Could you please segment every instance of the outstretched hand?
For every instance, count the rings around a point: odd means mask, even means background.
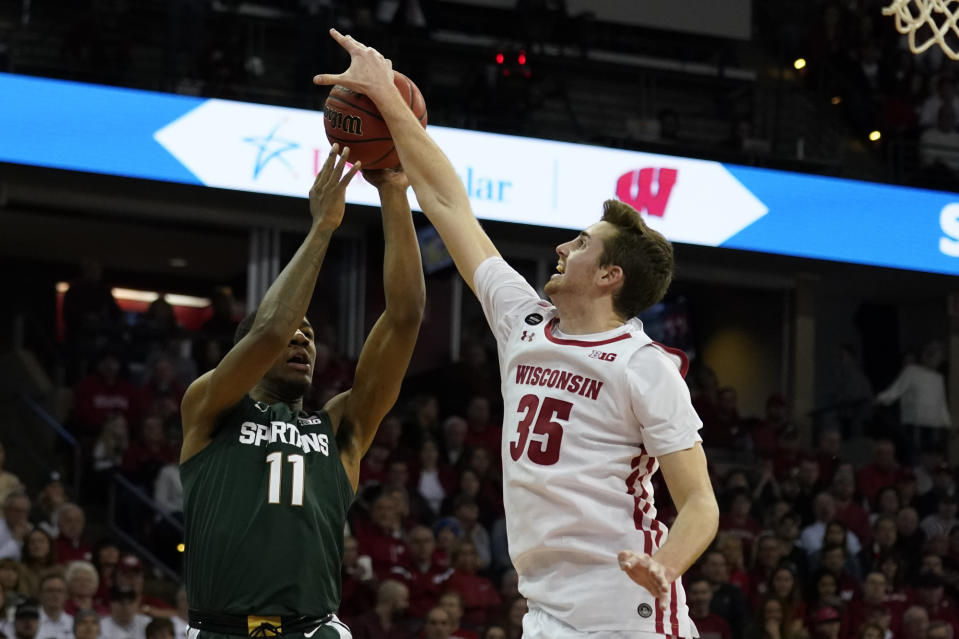
[[[334,230],[340,225],[345,211],[345,190],[352,179],[361,168],[361,163],[356,161],[344,175],[344,169],[348,161],[349,153],[348,146],[339,153],[339,145],[334,144],[323,166],[317,175],[309,193],[310,209],[314,226],[321,230]]]
[[[315,76],[313,80],[316,85],[340,85],[369,96],[375,101],[383,92],[395,87],[391,61],[374,49],[359,42],[351,36],[345,36],[332,28],[329,34],[350,54],[350,65],[345,72],[338,74],[320,74]]]
[[[666,568],[646,553],[636,553],[626,550],[618,553],[618,560],[621,568],[634,582],[643,587],[653,595],[661,607],[666,607],[672,581],[667,575]]]
[[[400,189],[405,191],[409,186],[409,181],[405,173],[401,167],[377,170],[363,170],[361,173],[365,180],[378,189],[389,188],[393,188]]]

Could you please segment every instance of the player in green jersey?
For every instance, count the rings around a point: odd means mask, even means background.
[[[197,379],[187,390],[182,405],[184,440],[181,455],[186,541],[185,574],[189,605],[190,639],[226,639],[233,636],[285,636],[318,639],[352,636],[334,614],[340,600],[340,574],[345,518],[358,484],[360,463],[381,421],[396,400],[415,343],[425,303],[425,288],[419,252],[406,193],[409,184],[401,171],[367,172],[363,176],[379,189],[385,238],[384,279],[386,309],[372,329],[359,357],[353,388],[331,399],[322,410],[311,413],[302,411],[302,396],[311,383],[315,352],[313,328],[305,316],[330,239],[345,213],[345,189],[360,167],[358,163],[345,172],[349,149],[339,153],[335,144],[310,192],[311,229],[302,245],[269,289],[254,315],[240,323],[235,344],[216,368]]]

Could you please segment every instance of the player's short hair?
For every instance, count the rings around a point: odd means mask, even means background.
[[[623,270],[624,280],[622,287],[613,297],[614,310],[625,318],[631,318],[659,302],[665,295],[673,277],[674,261],[672,245],[662,234],[648,227],[635,208],[617,199],[611,199],[604,202],[602,220],[616,227],[617,233],[605,241],[603,252],[599,259],[599,266],[617,265]]]
[[[255,309],[254,311],[245,316],[238,324],[234,336],[234,345],[249,333],[256,319],[257,312]]]

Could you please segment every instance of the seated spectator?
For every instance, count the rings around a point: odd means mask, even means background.
[[[55,539],[60,535],[56,522],[56,516],[60,508],[69,501],[62,482],[62,475],[58,472],[53,470],[48,477],[47,482],[36,499],[30,517],[31,521],[38,527],[42,528],[51,538]]]
[[[716,410],[711,420],[703,429],[704,445],[713,448],[718,448],[732,450],[751,450],[751,442],[749,429],[746,423],[739,415],[737,393],[734,388],[727,386],[718,390]]]
[[[458,466],[462,458],[465,458],[467,450],[465,445],[465,441],[468,431],[468,426],[466,420],[458,416],[451,416],[444,421],[442,425],[442,435],[441,458],[442,462],[454,468]]]
[[[109,602],[109,594],[116,582],[116,573],[120,558],[120,548],[113,540],[106,538],[97,543],[94,552],[93,564],[97,568],[99,577],[99,586],[95,598],[101,602]]]
[[[802,463],[803,455],[800,444],[798,429],[794,426],[790,425],[780,431],[777,441],[776,450],[773,456],[773,465],[776,478],[780,481],[793,474]]]
[[[750,588],[750,599],[754,606],[758,605],[762,599],[769,594],[767,588],[773,572],[778,566],[784,551],[779,541],[771,533],[764,533],[758,539],[753,554],[749,576]]]
[[[3,468],[5,461],[5,446],[0,442],[0,503],[4,502],[11,493],[24,491],[24,486],[17,476]]]
[[[437,563],[445,568],[451,567],[451,560],[453,548],[462,537],[462,531],[458,522],[452,517],[448,517],[440,520],[434,525],[434,530],[437,548],[435,554]]]
[[[959,626],[959,620],[955,602],[944,594],[944,581],[941,575],[929,571],[925,571],[920,573],[915,582],[915,603],[922,607],[927,614],[930,621],[943,621],[948,623],[954,628]]]
[[[98,435],[109,416],[118,414],[123,416],[127,422],[138,419],[138,403],[139,393],[135,386],[122,377],[120,357],[110,350],[103,352],[98,358],[95,370],[80,381],[75,390],[75,406],[72,420],[81,436],[87,438],[93,438]]]
[[[506,630],[502,626],[494,625],[486,628],[486,629],[482,636],[482,639],[507,639]]]
[[[124,475],[134,483],[146,490],[152,490],[157,477],[162,467],[176,461],[176,452],[166,439],[162,418],[157,413],[150,413],[144,417],[139,434],[130,444],[124,453],[121,468]]]
[[[956,630],[956,626],[945,621],[941,620],[935,620],[930,622],[927,630],[926,639],[953,639]]]
[[[823,492],[816,495],[814,502],[814,511],[815,521],[803,529],[800,536],[800,544],[810,556],[821,548],[825,537],[827,525],[835,520],[835,501],[831,494]],[[846,544],[851,554],[855,555],[862,549],[858,538],[850,531],[846,535]]]
[[[176,518],[182,517],[183,505],[183,489],[179,473],[179,465],[175,460],[161,467],[153,487],[153,497],[161,511]]]
[[[437,606],[445,610],[450,620],[451,631],[449,637],[459,639],[477,639],[478,634],[470,629],[463,628],[461,624],[465,611],[465,598],[457,591],[450,590],[443,593],[439,598]]]
[[[24,572],[23,566],[16,560],[7,558],[5,559],[0,559],[0,589],[4,594],[6,604],[8,608],[15,607],[25,599],[29,597],[33,597],[36,593],[29,589],[23,578]]]
[[[906,610],[903,614],[902,627],[902,637],[905,639],[927,639],[927,633],[930,623],[928,614],[923,606],[913,605]]]
[[[73,617],[63,610],[67,599],[67,588],[63,577],[58,572],[45,575],[40,583],[39,594],[40,606],[40,622],[37,636],[46,639],[73,639]]]
[[[822,606],[814,612],[813,620],[812,635],[814,639],[839,639],[842,625],[842,615],[840,611],[834,607],[830,606]]]
[[[409,602],[409,592],[406,586],[399,582],[392,579],[387,579],[381,583],[377,591],[376,603],[372,609],[365,613],[350,620],[348,624],[355,639],[413,639],[414,633],[405,618]]]
[[[826,427],[821,430],[818,439],[817,448],[814,454],[819,467],[818,481],[828,485],[832,481],[833,475],[842,460],[840,456],[842,443],[842,436],[837,427]]]
[[[877,497],[881,489],[888,487],[894,487],[901,480],[905,470],[897,462],[895,445],[890,439],[881,439],[875,443],[872,462],[858,471],[856,479],[859,492],[874,507],[877,503]]]
[[[402,422],[402,429],[401,442],[405,449],[410,451],[417,450],[425,439],[434,439],[438,436],[439,424],[439,401],[435,395],[422,394],[415,397],[408,404],[408,418]]]
[[[834,476],[831,488],[831,493],[833,497],[836,511],[835,520],[842,522],[850,532],[854,534],[862,544],[868,543],[871,533],[868,512],[854,499],[855,493],[855,485],[851,467],[844,464],[839,468]]]
[[[924,447],[919,453],[918,463],[912,469],[915,475],[916,487],[916,493],[919,497],[923,495],[933,488],[934,482],[934,476],[941,465],[945,462],[944,451],[933,447]]]
[[[10,639],[36,639],[39,630],[40,610],[39,602],[33,598],[29,598],[19,603],[16,607],[13,622],[13,637]]]
[[[782,604],[775,597],[768,597],[761,601],[758,607],[750,625],[745,632],[746,639],[800,639],[804,636],[802,620],[795,620],[787,621]]]
[[[738,587],[745,593],[750,592],[750,577],[746,571],[745,554],[742,539],[727,533],[720,533],[716,536],[715,548],[721,552],[726,559],[729,576],[729,583]]]
[[[409,463],[403,459],[393,458],[388,463],[386,476],[382,485],[383,491],[391,494],[397,498],[401,513],[401,527],[408,528],[424,522],[431,522],[434,518],[427,502],[411,484],[410,477]]]
[[[62,506],[57,515],[57,523],[60,534],[55,543],[57,560],[61,564],[76,560],[90,561],[92,557],[92,546],[83,540],[83,536],[86,520],[83,510],[75,504],[67,503]]]
[[[56,552],[52,538],[41,528],[34,528],[26,537],[24,544],[21,562],[24,570],[23,578],[31,591],[37,592],[43,575],[48,572],[57,565]]]
[[[687,580],[685,587],[689,608],[689,614],[700,634],[700,639],[731,639],[732,635],[729,625],[723,618],[711,612],[710,607],[712,599],[712,590],[708,578],[693,576]]]
[[[107,417],[93,447],[92,462],[95,487],[91,489],[91,493],[101,494],[106,491],[113,472],[121,467],[124,456],[129,444],[129,434],[127,420],[122,414],[114,414]]]
[[[855,632],[873,616],[877,609],[887,610],[890,614],[890,628],[895,636],[899,636],[905,604],[905,600],[890,596],[886,589],[888,585],[885,575],[878,571],[874,571],[867,574],[863,582],[861,595],[850,601],[847,607],[847,626],[849,630]]]
[[[73,616],[73,632],[75,639],[100,639],[100,616],[96,611],[85,609],[76,612]]]
[[[344,539],[344,546],[341,577],[341,602],[339,612],[344,618],[358,616],[371,608],[374,604],[376,595],[375,588],[375,578],[369,556],[360,556],[358,549],[358,543],[354,537],[347,535]]]
[[[880,562],[883,557],[897,552],[898,533],[895,519],[888,515],[883,515],[877,518],[873,526],[872,542],[859,554],[859,563],[864,573],[877,569]]]
[[[180,406],[185,389],[178,379],[172,361],[165,357],[160,357],[154,361],[148,377],[139,389],[139,406],[145,411],[161,403],[171,403],[176,409]]]
[[[423,635],[424,639],[449,639],[453,636],[450,633],[452,627],[452,623],[446,610],[441,607],[433,607],[427,614],[423,628]]]
[[[477,553],[478,564],[477,570],[485,570],[491,563],[491,545],[490,536],[486,529],[479,523],[479,506],[475,500],[467,496],[460,496],[454,506],[453,515],[460,526],[463,538],[472,541]]]
[[[436,563],[434,554],[436,549],[435,537],[432,530],[425,526],[417,526],[408,533],[409,554],[407,566],[394,566],[393,577],[402,579],[409,589],[409,613],[416,618],[423,618],[428,610],[437,604],[440,593],[440,582],[445,569]]]
[[[809,567],[808,556],[799,544],[800,520],[798,513],[790,510],[784,513],[779,519],[775,527],[774,533],[782,545],[783,549],[783,560],[792,563],[796,568],[798,577],[801,582],[805,580],[809,573]]]
[[[760,458],[770,459],[775,451],[778,434],[789,426],[786,401],[783,395],[777,393],[769,396],[766,403],[766,414],[762,420],[758,420],[751,430],[752,445],[753,449]]]
[[[466,439],[467,446],[485,448],[491,457],[499,458],[502,435],[502,428],[500,424],[493,424],[491,411],[490,400],[482,396],[473,396],[466,405],[465,417],[468,428]]]
[[[729,573],[726,558],[722,553],[715,549],[710,549],[705,552],[701,561],[702,575],[709,581],[712,591],[711,612],[719,616],[725,620],[732,630],[734,639],[742,636],[742,632],[749,618],[749,610],[746,595],[741,589],[729,583]]]
[[[433,519],[441,514],[441,507],[446,496],[452,493],[455,482],[455,477],[452,470],[449,466],[440,463],[440,451],[436,440],[427,437],[421,444],[418,454],[418,464],[412,480],[412,484],[418,493],[426,501]]]
[[[806,612],[800,585],[798,581],[796,572],[793,566],[783,563],[773,570],[767,583],[767,594],[779,600],[783,607],[785,623],[789,625],[795,619],[803,620]]]
[[[460,540],[454,548],[452,556],[452,571],[444,584],[445,589],[457,591],[464,597],[465,612],[464,621],[475,627],[485,626],[492,614],[501,602],[499,595],[492,583],[488,579],[477,574],[479,558],[474,544],[466,538]]]
[[[3,505],[3,517],[0,521],[0,559],[8,558],[19,560],[21,556],[23,544],[27,534],[33,527],[29,522],[30,504],[30,498],[23,492],[15,492],[8,495]]]
[[[937,512],[942,497],[956,495],[956,487],[951,466],[947,462],[943,462],[934,470],[932,488],[917,498],[914,505],[921,519]]]
[[[743,541],[743,553],[750,554],[755,540],[760,531],[759,525],[752,516],[752,500],[747,490],[738,490],[728,497],[727,505],[719,519],[719,531],[728,534],[738,537]]]
[[[805,597],[806,609],[810,615],[816,610],[825,605],[830,605],[838,601],[841,606],[841,600],[839,597],[839,582],[835,575],[825,569],[821,569],[814,572],[808,583],[807,591]]]
[[[110,615],[101,620],[101,632],[100,639],[146,639],[146,627],[151,621],[150,617],[137,611],[137,593],[130,588],[115,586],[110,593]]]
[[[917,559],[920,551],[925,544],[926,536],[919,524],[920,522],[918,514],[914,508],[907,507],[902,509],[896,514],[897,536],[897,543],[896,548],[897,552],[912,563]]]
[[[957,501],[954,495],[945,494],[940,497],[936,512],[927,516],[921,521],[920,526],[928,539],[947,536],[953,527],[959,524],[959,518],[957,518]]]
[[[874,525],[878,517],[885,516],[895,518],[902,507],[899,496],[899,492],[896,486],[886,486],[879,490],[875,498],[875,508],[869,513],[870,523]]]
[[[101,616],[109,616],[109,607],[96,596],[100,585],[100,579],[96,569],[91,562],[82,561],[73,561],[67,564],[64,575],[67,591],[67,600],[63,609],[69,614],[76,616],[80,611],[92,610]]]
[[[371,557],[374,574],[381,579],[387,578],[394,566],[402,566],[407,563],[408,549],[403,537],[400,516],[395,499],[386,492],[381,492],[372,503],[369,515],[369,521],[357,522],[355,531],[360,553]]]
[[[139,558],[130,552],[120,556],[116,572],[116,586],[125,591],[130,590],[136,595],[135,604],[136,608],[140,613],[154,617],[163,617],[168,618],[174,615],[175,611],[171,605],[162,599],[145,593],[144,588],[143,566]]]
[[[63,316],[67,348],[71,355],[72,362],[70,379],[75,381],[77,373],[84,374],[89,357],[109,339],[115,336],[119,327],[122,312],[112,294],[111,286],[102,280],[103,269],[100,263],[91,259],[84,259],[81,263],[81,276],[72,280],[63,298]]]
[[[858,581],[848,570],[849,562],[849,556],[846,546],[841,543],[823,548],[822,556],[822,568],[832,573],[837,579],[839,598],[844,602],[848,602],[860,592]]]

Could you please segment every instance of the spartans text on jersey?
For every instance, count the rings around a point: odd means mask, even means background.
[[[518,365],[516,372],[516,383],[562,389],[591,399],[596,400],[604,382],[568,371],[529,365]]]
[[[278,441],[302,449],[305,453],[319,452],[326,456],[329,455],[328,435],[319,433],[301,433],[295,425],[280,421],[271,421],[269,426],[248,421],[241,424],[240,428],[239,443],[248,445],[259,446],[273,443]],[[303,423],[311,423],[309,420]]]

